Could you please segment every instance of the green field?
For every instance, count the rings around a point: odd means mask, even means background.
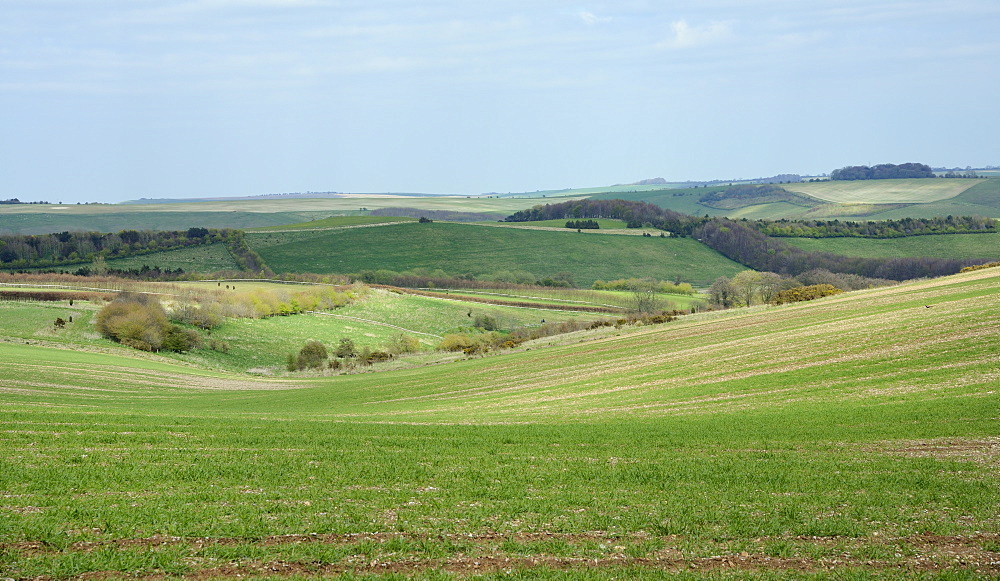
[[[297,352],[308,340],[319,340],[331,349],[344,337],[352,338],[357,347],[385,350],[391,338],[402,333],[419,339],[423,351],[433,351],[446,333],[469,332],[475,316],[492,316],[504,331],[540,326],[542,320],[556,322],[577,320],[590,322],[610,315],[560,310],[511,307],[393,293],[382,290],[369,290],[353,303],[331,311],[261,319],[228,319],[218,328],[202,333],[204,340],[224,341],[228,346],[225,352],[199,348],[186,353],[163,353],[146,357],[164,361],[172,360],[212,369],[270,375],[283,374],[287,354]],[[102,305],[84,301],[49,303],[0,302],[0,338],[13,341],[30,340],[122,353],[135,353],[101,337],[93,324],[93,315]],[[171,284],[144,283],[143,288],[156,288],[167,305],[190,289],[201,295],[218,292],[226,294],[216,282],[190,282]],[[287,302],[289,294],[310,286],[238,281],[239,293],[273,292]],[[412,367],[451,358],[434,353],[409,356],[393,363],[392,367]],[[73,321],[57,330],[53,324],[56,318]],[[235,288],[236,282],[226,282]]]
[[[408,196],[359,196],[337,198],[303,198],[212,201],[145,204],[38,205],[34,204],[0,205],[0,233],[15,234],[35,234],[71,231],[117,232],[124,229],[185,230],[191,227],[230,228],[253,228],[287,225],[339,216],[359,216],[378,208],[405,206],[431,210],[492,213],[505,216],[546,200],[542,197],[510,199],[451,196],[430,197]]]
[[[117,355],[3,342],[0,364],[0,571],[12,578],[170,577],[413,576],[424,579],[798,578],[819,579],[989,578],[1000,574],[997,389],[1000,272],[987,270],[788,306],[710,313],[583,342],[409,370],[299,381],[250,379]]]
[[[240,270],[223,243],[215,243],[210,245],[204,245],[118,259],[114,259],[106,261],[109,268],[118,269],[135,269],[147,265],[151,267],[157,266],[163,269],[173,269],[181,268],[185,272],[208,273],[220,271],[233,271]]]
[[[580,234],[574,231],[558,232],[444,223],[411,224],[322,232],[247,234],[248,242],[276,272],[350,273],[368,269],[386,269],[399,272],[417,268],[441,269],[450,274],[487,274],[502,271],[527,271],[541,277],[572,271],[578,285],[588,287],[597,279],[609,280],[632,277],[651,277],[663,280],[679,279],[699,285],[708,284],[720,275],[731,275],[744,268],[691,239]]]
[[[761,204],[730,210],[721,210],[702,205],[697,200],[706,192],[726,189],[722,186],[593,195],[597,199],[610,199],[619,198],[653,203],[661,207],[692,215],[726,216],[737,219],[797,219],[896,219],[905,217],[924,218],[950,215],[980,215],[1000,218],[1000,179],[933,179],[802,182],[782,185],[786,189],[831,202],[811,209],[784,202]]]
[[[811,251],[831,252],[837,254],[872,258],[925,257],[963,259],[974,259],[983,258],[1000,261],[1000,234],[987,233],[985,234],[952,234],[908,237],[889,239],[847,238],[781,238],[791,244],[804,250]]]
[[[256,229],[261,231],[292,230],[329,229],[339,228],[377,225],[391,223],[417,221],[417,218],[399,217],[363,216],[330,216],[332,217],[323,218],[306,222]]]
[[[980,179],[967,179],[925,178],[921,179],[894,179],[872,180],[807,182],[790,183],[781,185],[787,190],[804,194],[833,203],[846,204],[866,203],[883,204],[908,203],[918,204],[934,202],[953,198],[973,186],[982,183]]]

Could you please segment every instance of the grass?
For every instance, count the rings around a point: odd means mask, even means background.
[[[801,238],[792,238],[782,239],[803,250],[829,252],[842,255],[875,258],[924,257],[964,259],[985,258],[1000,259],[1000,234],[989,233],[987,234],[954,234],[923,236],[889,239],[843,238],[825,238],[821,239]]]
[[[0,570],[15,578],[192,574],[203,577],[314,575],[588,579],[629,578],[904,578],[923,574],[965,579],[994,574],[1000,492],[995,472],[1000,271],[985,271],[832,297],[808,303],[692,316],[681,321],[574,344],[396,372],[289,382],[249,379],[106,354],[7,343],[0,367]]]
[[[487,315],[498,321],[504,330],[539,326],[543,319],[549,322],[576,320],[590,321],[608,315],[478,304],[371,290],[354,303],[331,312],[259,319],[228,319],[218,328],[201,333],[206,344],[211,340],[226,342],[226,352],[200,348],[186,353],[160,353],[156,358],[242,373],[250,370],[271,375],[283,373],[287,354],[297,352],[308,340],[319,340],[331,349],[344,337],[350,337],[358,348],[368,347],[374,350],[385,350],[391,338],[402,333],[412,335],[420,341],[424,350],[432,351],[447,332],[476,332],[469,329],[476,316]],[[0,302],[0,327],[8,340],[30,340],[123,352],[129,351],[100,336],[93,323],[93,316],[102,305],[76,300],[71,308],[67,302]],[[215,282],[161,284],[147,283],[144,288],[161,287],[166,294],[181,294],[188,288],[199,294],[222,292]],[[238,292],[272,291],[281,297],[304,286],[254,281],[239,281]],[[393,362],[392,367],[420,365],[442,359],[440,355],[430,354],[423,356],[410,356],[401,362]],[[54,325],[55,318],[74,320],[59,330]]]
[[[118,269],[137,269],[145,265],[174,270],[180,267],[184,272],[209,273],[227,270],[232,272],[240,269],[223,243],[215,243],[207,246],[197,246],[172,250],[151,254],[118,259],[108,260],[107,264],[109,268]]]
[[[806,182],[781,185],[787,189],[831,202],[811,209],[787,203],[761,204],[733,210],[722,210],[700,205],[697,200],[704,193],[723,189],[727,187],[667,189],[622,193],[595,194],[593,198],[606,199],[620,198],[638,201],[645,201],[686,214],[719,216],[753,219],[809,218],[820,219],[895,219],[907,217],[922,218],[951,215],[981,215],[1000,218],[1000,179],[948,179],[937,179]]]
[[[572,272],[577,285],[588,286],[598,279],[608,280],[632,277],[650,277],[670,281],[677,277],[693,284],[706,285],[719,276],[733,274],[744,268],[691,239],[625,236],[599,236],[583,235],[574,231],[560,232],[489,227],[435,222],[430,224],[410,224],[325,232],[247,234],[248,242],[276,272],[350,273],[368,269],[386,269],[400,272],[416,268],[441,269],[450,274],[487,274],[502,271],[527,271],[540,277],[551,276],[561,272]]]
[[[970,179],[923,178],[925,179],[904,179],[802,182],[781,185],[790,191],[801,193],[826,201],[842,204],[868,203],[881,204],[911,203],[916,204],[935,202],[955,197],[971,187],[980,184],[982,180]]]
[[[417,221],[417,218],[401,217],[367,216],[331,216],[328,217],[301,223],[270,227],[257,229],[262,231],[285,230],[295,230],[326,229],[351,227],[375,225],[391,223]]]

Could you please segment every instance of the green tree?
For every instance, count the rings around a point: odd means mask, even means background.
[[[301,349],[296,359],[296,364],[299,369],[312,368],[320,368],[326,363],[328,356],[327,350],[323,343],[313,340],[309,340]]]

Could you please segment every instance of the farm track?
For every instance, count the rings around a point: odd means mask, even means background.
[[[1000,574],[1000,553],[982,548],[1000,541],[1000,533],[982,533],[965,536],[918,535],[864,539],[845,537],[763,537],[753,540],[754,550],[735,551],[721,542],[691,550],[683,536],[650,537],[641,533],[627,535],[594,531],[568,534],[547,532],[455,534],[381,533],[277,535],[259,539],[154,537],[76,542],[61,553],[88,553],[93,551],[138,549],[156,551],[169,547],[187,552],[188,570],[179,576],[185,579],[231,578],[261,575],[278,577],[352,574],[413,574],[441,571],[463,576],[495,572],[572,571],[597,568],[706,573],[721,572],[777,572],[816,573],[859,568],[900,572],[933,573],[959,569],[981,575]],[[326,545],[359,550],[335,562],[313,561],[293,558],[232,560],[220,564],[220,559],[198,555],[207,548],[231,546],[266,548],[276,552],[301,545]],[[372,549],[398,542],[437,543],[462,548],[450,555],[430,557],[416,552],[390,550],[372,556]],[[504,550],[505,542],[526,546],[549,542],[579,549],[580,556],[553,555],[542,551],[528,554]],[[0,543],[0,551],[34,556],[61,552],[40,542]],[[781,556],[764,548],[775,543],[824,552],[823,556]],[[628,545],[637,541],[658,541],[662,547],[643,556],[629,555]],[[875,549],[888,553],[890,557],[870,558],[860,554]],[[100,579],[106,576],[102,571],[75,576],[79,579]],[[586,545],[604,547],[603,554],[586,554]],[[162,574],[129,575],[138,579],[164,579]]]
[[[526,301],[508,301],[500,299],[493,299],[482,297],[474,297],[437,292],[427,291],[380,285],[368,285],[374,288],[379,288],[390,291],[444,300],[463,302],[468,302],[493,305],[544,310],[617,314],[621,314],[627,311],[621,308],[609,307],[574,305],[563,305],[547,303],[537,303]]]
[[[282,233],[333,231],[395,225],[413,223],[412,221],[395,221],[393,222],[384,222],[368,224],[362,224],[312,228],[265,229],[243,229],[247,234],[259,234]]]

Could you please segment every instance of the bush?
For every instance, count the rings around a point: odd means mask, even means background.
[[[162,348],[169,351],[180,352],[185,352],[201,346],[201,338],[195,330],[191,329],[185,329],[176,325],[171,325],[168,329],[163,339]]]
[[[327,361],[328,355],[326,347],[320,341],[310,340],[301,349],[296,359],[296,365],[298,369],[312,368],[314,369],[322,367]]]
[[[388,352],[397,355],[405,353],[414,353],[420,350],[420,344],[418,339],[410,335],[401,333],[390,338],[387,347]]]
[[[816,284],[818,285],[801,286],[786,290],[780,291],[776,296],[773,302],[779,305],[794,302],[806,301],[837,294],[844,292],[844,291],[829,284]]]
[[[106,338],[137,349],[148,351],[157,351],[161,349],[165,338],[172,328],[160,303],[146,295],[123,293],[97,313],[95,321],[97,329]]]
[[[334,355],[339,358],[345,358],[354,357],[358,354],[355,346],[353,340],[347,337],[341,338]]]
[[[441,342],[438,344],[437,349],[444,351],[462,351],[475,345],[476,341],[468,335],[464,334],[448,334],[443,337]]]

